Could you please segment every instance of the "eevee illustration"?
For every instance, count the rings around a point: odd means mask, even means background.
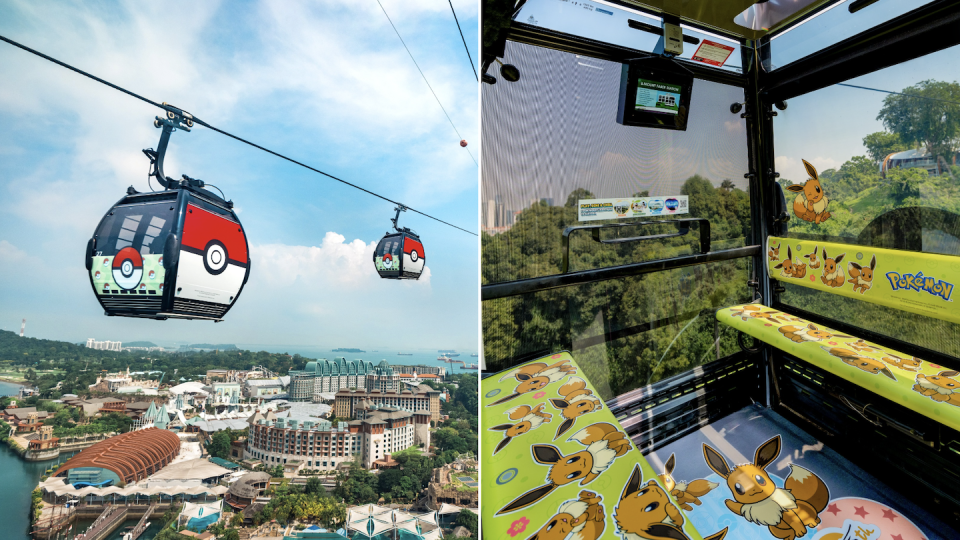
[[[732,309],[732,316],[736,317],[740,317],[743,321],[747,321],[751,318],[760,318],[780,325],[780,321],[776,318],[782,316],[781,312],[773,310],[769,311],[763,311],[762,309],[764,306],[749,304]]]
[[[781,269],[781,275],[797,279],[805,277],[806,273],[806,264],[800,263],[794,263],[791,248],[788,246],[787,258],[785,259],[779,264],[774,267],[776,269]]]
[[[881,352],[883,349],[870,344],[863,339],[859,339],[855,342],[852,342],[847,344],[856,351],[861,352],[867,351],[870,352]]]
[[[835,258],[830,258],[825,248],[822,252],[824,259],[824,267],[821,279],[823,283],[831,287],[841,287],[844,283],[844,276],[842,268],[839,265],[845,254],[841,254]]]
[[[604,533],[606,516],[602,504],[602,496],[593,492],[585,490],[580,492],[578,499],[566,501],[560,505],[556,513],[544,526],[531,536],[527,540],[565,540],[572,534],[572,539],[579,540],[597,540]]]
[[[610,423],[598,423],[586,427],[574,434],[567,442],[576,440],[587,449],[565,456],[556,446],[545,444],[535,444],[531,446],[532,458],[538,463],[551,466],[546,476],[546,484],[528,491],[497,511],[495,516],[519,510],[537,502],[551,493],[554,489],[579,480],[581,486],[590,483],[609,467],[615,459],[624,455],[631,449],[630,439]]]
[[[778,243],[777,247],[770,246],[770,250],[768,252],[768,256],[770,261],[775,261],[779,260],[779,256],[780,244]]]
[[[881,358],[881,360],[903,370],[913,372],[917,372],[923,361],[916,357],[909,359],[904,358],[888,353]]]
[[[821,346],[821,348],[833,356],[839,358],[845,363],[861,370],[875,375],[881,373],[896,382],[896,377],[884,363],[878,360],[858,355],[854,352],[850,350],[842,348]]]
[[[699,479],[688,482],[676,482],[672,475],[676,462],[675,455],[671,454],[664,466],[664,473],[658,476],[668,492],[675,498],[679,506],[684,510],[689,512],[694,508],[689,504],[701,505],[700,497],[704,496],[712,490],[716,488],[719,484],[703,479]]]
[[[819,224],[827,220],[831,215],[827,210],[829,202],[821,185],[816,169],[807,160],[802,160],[805,168],[810,177],[803,185],[795,184],[786,187],[791,192],[798,193],[793,206],[795,215],[802,220]]]
[[[848,263],[848,271],[850,278],[848,282],[853,284],[853,290],[858,291],[862,294],[872,287],[873,274],[876,266],[876,256],[874,255],[871,260],[870,267],[863,267],[857,263],[852,262]]]
[[[502,424],[488,428],[490,431],[504,431],[504,437],[494,450],[492,455],[496,454],[510,443],[514,437],[527,433],[539,427],[544,423],[548,423],[552,418],[552,414],[544,412],[545,403],[541,403],[532,408],[527,405],[518,406],[508,410],[505,414],[515,422]]]
[[[824,329],[818,327],[812,323],[808,323],[805,327],[789,325],[781,326],[778,330],[785,337],[795,342],[799,343],[805,341],[813,341],[818,342],[832,337],[847,338],[851,338],[852,336],[831,333]]]
[[[571,360],[563,360],[549,366],[545,363],[541,362],[532,363],[513,370],[500,377],[500,383],[511,376],[520,382],[516,387],[513,393],[507,396],[487,405],[488,406],[498,405],[530,392],[541,390],[551,383],[557,382],[566,376],[576,374],[576,368],[568,364]]]
[[[821,264],[817,257],[818,246],[815,246],[814,251],[802,257],[809,259],[808,265],[810,269],[816,269],[820,268]]]
[[[682,530],[685,520],[677,506],[672,503],[666,491],[653,479],[642,485],[642,472],[639,465],[635,465],[633,472],[624,488],[615,510],[615,518],[620,536],[625,540],[689,540],[689,536]],[[706,540],[722,540],[729,528],[724,529],[704,539]]]
[[[925,375],[921,373],[917,373],[916,380],[917,384],[912,387],[913,390],[938,402],[946,403],[960,407],[960,396],[957,392],[960,388],[960,381],[953,378],[959,376],[960,372],[947,370],[941,372],[934,376]]]
[[[708,466],[725,480],[735,500],[725,500],[725,504],[733,513],[743,516],[747,521],[767,527],[772,536],[779,539],[790,540],[805,536],[808,528],[817,527],[820,522],[819,513],[823,511],[829,500],[829,489],[822,479],[812,472],[795,464],[790,465],[791,471],[784,483],[784,488],[778,488],[764,469],[778,457],[781,450],[781,436],[777,435],[759,446],[755,453],[754,462],[737,466],[731,470],[723,456],[707,444],[703,445],[704,456]]]
[[[558,438],[572,428],[577,418],[581,416],[602,409],[602,401],[597,397],[593,395],[592,391],[586,388],[586,382],[580,377],[570,377],[565,384],[560,387],[558,392],[564,399],[549,399],[553,406],[559,410],[564,420],[559,426],[554,440]]]

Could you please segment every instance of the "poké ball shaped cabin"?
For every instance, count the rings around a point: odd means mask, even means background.
[[[92,287],[106,315],[162,319],[172,318],[221,320],[237,300],[249,275],[250,265],[247,238],[231,204],[204,189],[185,186],[176,189],[150,193],[131,193],[122,199],[104,216],[87,246],[86,263]]]
[[[419,279],[425,267],[425,255],[423,246],[418,236],[410,231],[404,231],[386,235],[379,243],[374,253],[374,259],[375,266],[381,278],[396,279]]]

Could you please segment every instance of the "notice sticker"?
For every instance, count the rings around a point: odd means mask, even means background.
[[[578,221],[587,221],[658,216],[689,213],[688,196],[681,195],[677,196],[657,197],[640,197],[601,199],[578,200]]]
[[[692,57],[692,60],[718,67],[723,66],[726,61],[734,50],[733,47],[721,44],[707,40],[703,40],[697,50]]]

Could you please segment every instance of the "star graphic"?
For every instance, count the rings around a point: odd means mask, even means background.
[[[830,504],[826,511],[832,513],[836,516],[840,511],[836,503]]]
[[[894,521],[897,516],[896,515],[892,510],[888,509],[884,509],[883,512],[883,518],[887,518],[891,520],[892,521]]]
[[[893,535],[891,536],[892,540],[904,540],[902,536],[903,535],[897,534],[899,535]]]
[[[854,507],[856,508],[855,515],[862,517],[866,517],[869,513],[865,511],[863,507]]]

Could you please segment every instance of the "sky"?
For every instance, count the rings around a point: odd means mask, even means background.
[[[251,246],[251,278],[223,323],[105,317],[92,291],[82,254],[100,219],[131,185],[146,192],[148,161],[140,149],[156,147],[161,132],[151,124],[159,109],[0,42],[0,276],[0,329],[19,331],[21,318],[27,318],[27,336],[79,342],[91,337],[100,340],[260,344],[281,350],[285,346],[478,349],[478,239],[409,211],[399,221],[421,234],[427,267],[419,281],[380,280],[372,264],[372,249],[390,227],[393,205],[202,128],[173,133],[164,166],[169,177],[185,174],[218,186],[235,205]],[[477,199],[478,182],[479,126],[477,83],[447,1],[381,0],[461,135],[454,131],[375,1],[277,2],[34,2],[14,0],[0,3],[0,34],[159,102],[169,102],[218,127],[474,232],[478,230]],[[453,0],[472,58],[477,59],[478,1]]]

